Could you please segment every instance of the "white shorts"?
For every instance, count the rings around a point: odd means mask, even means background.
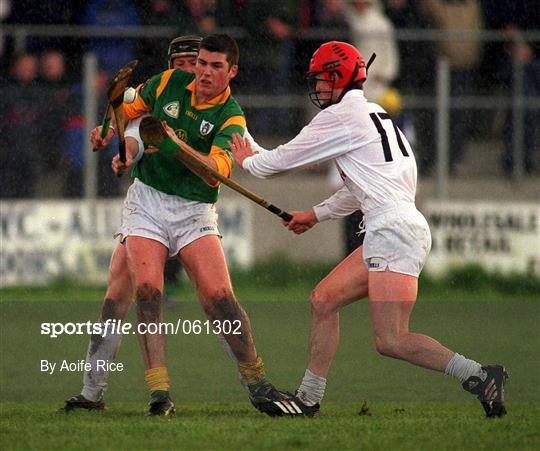
[[[169,257],[174,257],[184,247],[199,238],[208,235],[216,235],[221,237],[218,229],[217,220],[218,216],[214,204],[205,203],[186,199],[178,196],[166,194],[146,185],[136,178],[134,182],[129,189],[122,210],[122,224],[115,234],[115,238],[120,236],[122,242],[129,236],[137,236],[153,239],[165,245],[169,250]]]
[[[363,251],[364,260],[369,271],[390,271],[418,277],[427,259],[431,246],[431,236],[428,224],[424,217],[413,204],[397,204],[372,211],[366,214],[366,232]]]

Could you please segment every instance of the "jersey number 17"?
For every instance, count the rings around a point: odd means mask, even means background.
[[[370,113],[370,116],[375,126],[381,137],[385,161],[389,162],[393,161],[391,148],[395,146],[395,142],[391,144],[388,137],[387,128],[388,127],[392,126],[394,130],[397,144],[403,156],[408,157],[409,155],[401,136],[401,133],[398,128],[391,119],[389,113]]]

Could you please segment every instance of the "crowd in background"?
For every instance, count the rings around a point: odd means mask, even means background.
[[[517,44],[468,40],[423,41],[396,39],[395,29],[496,30],[509,34],[540,28],[538,0],[323,0],[102,0],[68,1],[0,0],[0,20],[6,24],[93,25],[113,28],[120,26],[170,26],[177,31],[169,37],[149,39],[46,37],[27,36],[24,53],[17,51],[14,36],[0,36],[0,166],[2,170],[0,197],[34,197],[39,190],[41,176],[60,173],[60,195],[74,197],[82,195],[83,127],[81,73],[82,54],[90,50],[97,55],[100,67],[96,94],[103,103],[108,79],[123,65],[135,57],[141,60],[133,82],[140,82],[165,68],[167,44],[173,36],[185,34],[205,35],[217,31],[227,31],[237,35],[241,53],[239,74],[233,88],[236,93],[284,96],[305,93],[304,79],[310,55],[324,41],[334,39],[345,40],[357,46],[367,60],[374,51],[377,55],[365,87],[366,97],[394,111],[395,116],[413,135],[415,124],[421,171],[428,175],[434,162],[433,110],[415,110],[412,122],[401,116],[401,95],[434,95],[435,61],[439,55],[447,55],[451,69],[452,95],[463,96],[499,93],[510,96],[513,87],[512,60],[518,58],[523,64],[523,84],[525,97],[540,96],[540,58],[537,42],[522,41]],[[466,142],[485,132],[493,116],[480,110],[454,110],[451,119],[450,148],[450,168],[453,172],[461,163]],[[264,104],[264,108],[245,109],[249,127],[255,136],[269,130],[268,124],[283,136],[295,134],[305,119],[289,109]],[[525,170],[532,173],[537,145],[538,110],[527,110],[524,117]],[[119,195],[118,184],[109,170],[110,154],[100,155],[100,195]],[[502,127],[501,138],[505,144],[500,163],[507,173],[511,173],[513,165],[511,148],[513,125],[509,114]]]

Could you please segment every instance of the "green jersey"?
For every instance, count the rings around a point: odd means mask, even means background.
[[[232,133],[243,135],[245,128],[245,120],[242,110],[230,93],[230,87],[216,97],[203,104],[197,104],[195,93],[195,75],[178,69],[166,71],[153,77],[145,83],[141,89],[138,97],[133,104],[125,104],[124,109],[127,118],[131,119],[149,111],[154,116],[167,122],[179,138],[198,151],[211,156],[228,176],[232,168],[233,159],[227,142],[232,140]],[[132,175],[148,185],[164,193],[180,196],[187,199],[210,203],[217,202],[219,186],[209,186],[176,158],[161,152],[151,154],[145,154],[132,170]]]

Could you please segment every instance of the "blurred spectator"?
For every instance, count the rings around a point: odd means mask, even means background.
[[[316,32],[318,37],[312,39],[299,41],[295,43],[295,69],[294,80],[297,85],[305,87],[305,79],[307,68],[306,64],[310,59],[315,50],[326,41],[336,40],[345,41],[350,41],[350,29],[348,21],[346,17],[345,4],[344,0],[305,0],[300,2],[300,30],[303,32],[312,31]]]
[[[179,24],[183,34],[198,34],[205,35],[213,33],[217,26],[216,15],[217,4],[216,0],[185,0],[183,3],[183,8],[180,9]]]
[[[345,8],[345,4],[344,0],[316,0],[314,4],[315,8],[314,8],[311,26],[319,28],[324,35],[324,37],[319,41],[315,43],[317,48],[325,41],[337,39],[337,40],[346,41],[349,39],[349,25]],[[333,36],[332,33],[337,34],[337,36]]]
[[[38,1],[34,0],[12,0],[11,14],[8,19],[8,23],[13,24],[46,25],[71,25],[77,23],[76,16],[84,4],[82,0],[42,0]],[[52,36],[33,36],[30,33],[25,40],[25,50],[38,54],[48,48],[58,48],[68,55],[70,60],[76,58],[80,53],[80,45],[79,40],[72,37]]]
[[[88,138],[84,133],[83,103],[84,99],[82,84],[78,83],[72,87],[67,105],[66,134],[65,144],[63,148],[63,165],[66,175],[63,190],[64,197],[83,197],[83,171],[86,158],[84,153],[85,143]],[[118,150],[118,141],[114,138],[107,149],[98,153],[98,172],[97,176],[98,196],[103,197],[116,196],[120,195],[120,188],[119,179],[115,177],[110,167],[112,157]],[[107,102],[106,92],[108,87],[109,79],[107,72],[102,68],[98,71],[95,89],[95,95],[100,101],[100,113],[104,112]]]
[[[41,138],[42,142],[50,143],[47,152],[42,152],[39,159],[40,173],[44,174],[52,170],[58,169],[58,165],[65,140],[65,130],[66,108],[69,98],[70,87],[66,79],[66,66],[64,56],[60,51],[54,50],[47,50],[40,56],[40,84],[41,94],[40,99],[44,110],[47,114],[43,121],[41,132]]]
[[[440,40],[437,44],[436,48],[438,55],[447,57],[451,70],[451,96],[458,97],[478,94],[478,72],[481,60],[483,43],[477,39],[461,39],[457,38]],[[431,25],[435,28],[443,30],[454,31],[464,30],[469,31],[480,31],[483,27],[483,22],[480,6],[477,0],[431,0],[427,2],[419,2],[419,6]],[[450,138],[450,172],[455,174],[457,166],[462,158],[464,147],[473,132],[476,123],[474,119],[476,112],[465,109],[451,111]]]
[[[16,56],[10,68],[10,77],[0,88],[0,133],[2,137],[0,141],[0,165],[2,173],[0,187],[0,198],[24,198],[36,196],[36,181],[37,169],[36,164],[43,152],[41,137],[41,128],[43,117],[47,112],[42,110],[41,94],[37,82],[39,67],[39,62],[36,56],[27,53]]]
[[[377,103],[383,93],[397,77],[399,72],[399,56],[397,44],[394,34],[394,27],[382,10],[381,6],[377,0],[353,0],[348,9],[347,15],[352,31],[352,44],[358,48],[367,62],[374,52],[377,56],[368,73],[368,78],[364,85],[364,92],[367,99]]]
[[[523,77],[523,97],[528,98],[540,95],[540,60],[539,41],[528,42],[521,36],[521,31],[536,30],[540,27],[540,6],[538,0],[501,0],[495,3],[490,1],[484,0],[483,5],[487,26],[492,29],[501,30],[510,38],[515,38],[510,42],[490,42],[487,47],[487,54],[484,60],[484,68],[483,75],[487,82],[487,92],[492,92],[494,83],[499,82],[505,95],[510,99],[515,90],[514,69],[515,65],[521,66]],[[525,109],[523,117],[523,139],[525,172],[530,173],[534,171],[534,152],[539,150],[538,140],[540,113],[537,109]],[[514,169],[513,152],[513,141],[514,129],[512,112],[509,108],[506,112],[506,117],[503,132],[504,151],[502,157],[502,165],[505,172],[510,175]]]
[[[407,94],[433,96],[434,92],[435,71],[434,47],[432,41],[404,40],[398,40],[398,47],[403,68],[394,84],[401,92]],[[424,131],[419,137],[416,147],[416,155],[420,174],[429,174],[433,166],[434,160],[435,139],[434,126],[435,115],[433,109],[414,109],[414,119],[417,129]],[[386,11],[387,15],[397,29],[405,30],[414,29],[427,29],[427,21],[419,7],[419,2],[414,0],[386,0]]]
[[[142,81],[147,79],[163,70],[163,62],[166,58],[168,45],[171,39],[167,38],[145,38],[139,40],[138,45],[140,61],[136,71],[133,75]],[[140,9],[142,25],[153,26],[174,26],[179,27],[179,9],[178,2],[171,0],[152,0],[142,2]]]
[[[540,59],[538,53],[533,44],[524,40],[519,37],[519,30],[510,27],[506,30],[510,36],[515,36],[515,41],[505,44],[506,58],[498,72],[503,84],[505,92],[509,97],[515,94],[515,75],[513,70],[516,65],[521,67],[522,75],[523,97],[527,98],[540,96]],[[538,110],[525,109],[523,113],[523,159],[525,172],[531,174],[534,168],[534,150],[538,151],[538,124],[540,115]],[[503,137],[504,141],[504,151],[502,159],[503,168],[506,174],[511,175],[514,168],[514,146],[513,141],[515,129],[513,119],[513,110],[507,111]]]
[[[46,83],[53,85],[64,84],[66,75],[66,65],[64,56],[59,50],[47,50],[41,55],[40,62],[40,73],[42,80]]]
[[[87,0],[81,19],[81,24],[113,28],[124,26],[136,26],[140,25],[138,10],[130,0]],[[113,76],[119,69],[131,60],[135,58],[135,41],[125,38],[93,38],[89,40],[89,50],[95,53],[98,58],[100,65],[105,69],[109,76]]]
[[[147,1],[139,0],[139,6],[141,21],[143,25],[176,27],[175,35],[204,35],[214,33],[217,28],[228,28],[243,25],[247,8],[248,0],[190,0],[182,2],[171,0],[155,0]],[[139,39],[139,55],[141,59],[134,76],[142,81],[163,70],[163,62],[165,58],[170,38]],[[241,48],[243,55],[243,46]]]
[[[404,40],[398,40],[398,47],[401,61],[406,70],[401,70],[398,78],[394,81],[394,85],[402,92],[407,93],[411,92],[425,94],[431,94],[434,82],[434,63],[433,46],[430,41]],[[426,21],[422,13],[420,12],[416,1],[412,0],[386,0],[385,5],[386,14],[393,24],[396,29],[406,30],[413,29],[423,29],[427,27]]]
[[[264,93],[270,95],[284,95],[288,94],[293,65],[293,41],[294,31],[297,25],[299,7],[297,0],[278,0],[270,2],[263,0],[252,0],[249,4],[248,12],[245,23],[249,36],[242,47],[240,59],[244,73],[243,80],[249,82],[243,91],[260,93],[263,86]],[[263,108],[255,110],[253,114],[248,115],[248,123],[253,123],[253,128],[256,134],[266,133],[268,128],[258,129],[257,124],[272,124],[274,129],[281,130],[290,130],[290,119],[286,108]],[[263,105],[269,107],[272,105]]]

